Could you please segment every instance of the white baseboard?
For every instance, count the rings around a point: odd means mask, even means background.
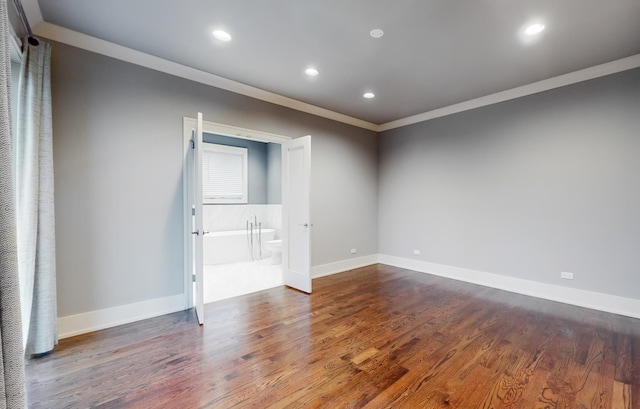
[[[58,330],[60,339],[133,322],[179,311],[185,310],[185,297],[183,293],[173,296],[149,300],[141,302],[58,318]],[[370,265],[377,263],[378,256],[375,254],[312,267],[312,277],[316,278]]]
[[[141,302],[130,304],[58,318],[58,330],[60,339],[133,322],[162,315],[171,313],[185,309],[185,298],[184,293],[172,296],[148,300]]]
[[[380,254],[378,258],[380,263],[471,283],[521,294],[582,307],[636,318],[640,318],[640,300],[550,284],[479,271],[416,260]]]
[[[640,318],[640,300],[539,282],[457,267],[380,254],[375,254],[312,267],[312,277],[317,278],[379,263],[489,287],[549,300],[636,318]],[[121,306],[58,318],[58,327],[60,339],[133,322],[179,311],[186,309],[184,293],[169,297],[159,298]]]
[[[372,255],[364,256],[321,265],[317,266],[313,266],[311,272],[312,278],[317,278],[339,273],[354,269],[372,265],[378,263],[378,257],[377,253]]]
[[[94,311],[58,318],[58,325],[59,339],[67,338],[73,336],[133,322],[179,311],[186,309],[184,293],[172,296],[161,298]],[[338,273],[378,263],[378,255],[374,255],[360,257],[312,267],[312,277],[316,278]]]

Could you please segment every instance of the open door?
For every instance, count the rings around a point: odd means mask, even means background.
[[[192,291],[197,318],[200,325],[204,324],[204,296],[203,273],[203,207],[202,168],[203,120],[202,113],[198,113],[197,118],[188,149],[187,158],[187,167],[188,199],[185,212],[189,212],[186,216],[185,230],[187,247],[185,257],[189,260],[187,265],[188,271],[192,271],[193,277],[192,284],[187,287],[186,291]]]
[[[283,182],[282,190],[283,194],[283,224],[282,228],[283,238],[283,284],[310,294],[312,290],[311,269],[310,230],[312,225],[310,221],[310,174],[311,166],[310,162],[311,136],[305,136],[283,144],[282,166]]]

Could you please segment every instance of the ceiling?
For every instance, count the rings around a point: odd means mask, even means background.
[[[91,0],[22,0],[29,17],[69,29],[277,94],[376,124],[382,124],[626,57],[640,54],[640,0],[325,0],[316,2],[300,0]],[[546,27],[543,32],[526,40],[522,34],[523,27],[532,22],[542,22]],[[223,29],[232,35],[232,41],[222,42],[210,35],[213,29]],[[316,67],[320,74],[312,79],[303,73],[308,66]],[[385,31],[382,38],[374,39],[368,33],[376,27]],[[364,99],[363,92],[375,92],[375,99]]]

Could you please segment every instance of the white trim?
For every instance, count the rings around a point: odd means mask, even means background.
[[[191,226],[191,212],[189,212],[190,204],[189,198],[191,194],[189,176],[189,151],[191,147],[192,130],[194,130],[196,125],[196,120],[192,118],[183,117],[183,160],[182,172],[183,194],[183,249],[184,303],[188,309],[194,306],[194,301],[193,292],[194,294],[192,258],[187,256],[191,248],[190,241],[192,237],[189,230],[188,226]]]
[[[577,83],[636,68],[640,67],[640,53],[632,56],[569,73],[489,95],[441,108],[389,122],[379,125],[377,131],[381,132],[457,113],[530,95]]]
[[[517,278],[491,273],[404,258],[380,254],[379,259],[380,263],[466,282],[548,300],[636,318],[640,318],[640,300],[627,298],[568,287]]]
[[[22,5],[29,24],[32,28],[42,23],[43,19],[39,5],[38,0],[21,0]]]
[[[274,134],[256,130],[207,121],[203,121],[203,132],[208,133],[213,133],[219,135],[262,142],[268,142],[284,144],[292,140],[292,137]],[[183,120],[191,120],[195,125],[195,119],[192,118],[184,117]]]
[[[176,312],[188,308],[185,304],[188,300],[188,295],[178,294],[168,297],[160,298],[99,310],[58,318],[58,326],[59,338],[61,339],[142,320]],[[378,254],[356,258],[312,267],[312,277],[317,278],[375,264],[378,262]]]
[[[318,278],[379,263],[466,282],[548,300],[636,318],[640,318],[640,300],[555,285],[457,267],[380,254],[375,254],[312,267],[312,278]],[[59,339],[65,338],[184,310],[185,306],[185,293],[171,296],[59,318],[58,317]]]
[[[313,279],[339,273],[358,268],[364,267],[378,263],[378,257],[377,253],[372,255],[364,256],[356,258],[343,260],[326,264],[315,266],[312,267],[312,279]]]
[[[110,308],[99,310],[58,318],[58,330],[60,339],[103,329],[146,319],[175,312],[185,310],[185,300],[184,293],[171,296],[144,301]]]
[[[151,69],[204,84],[289,108],[369,130],[377,131],[378,125],[343,114],[303,102],[231,80],[203,71],[154,56],[52,24],[45,21],[34,28],[34,34],[59,42],[107,56]]]
[[[144,53],[46,22],[35,25],[33,21],[34,34],[59,42],[165,73],[236,93],[321,117],[377,132],[381,132],[481,107],[522,97],[640,67],[640,54],[635,55],[507,90],[444,107],[388,122],[379,125],[267,91]]]

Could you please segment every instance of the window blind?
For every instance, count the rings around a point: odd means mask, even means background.
[[[247,149],[213,144],[203,149],[203,192],[205,203],[247,203]]]

